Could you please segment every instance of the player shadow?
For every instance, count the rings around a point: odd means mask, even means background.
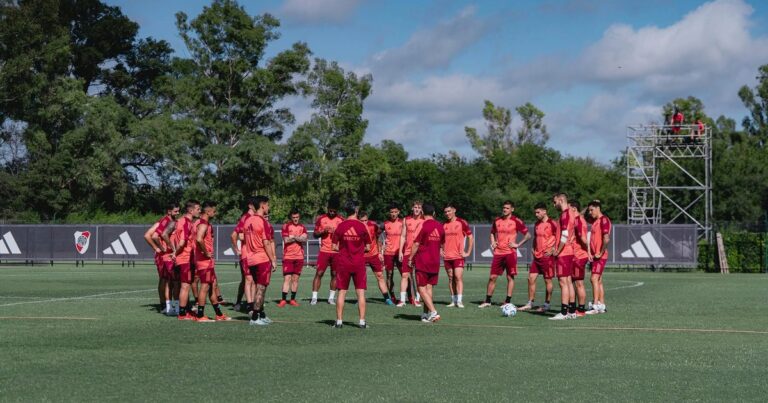
[[[531,315],[547,317],[552,317],[556,315],[559,311],[553,310],[552,309],[545,311],[540,311],[532,309],[531,310],[523,311],[523,313],[526,313]]]
[[[336,322],[336,321],[332,319],[329,319],[325,320],[319,320],[314,323],[316,323],[325,325],[329,327],[332,327]],[[343,321],[342,323],[344,327],[352,327],[356,328],[358,327],[358,323],[353,322],[349,321]]]
[[[379,304],[386,305],[385,301],[387,301],[383,298],[379,297],[380,298],[372,297],[368,298],[367,296],[366,301],[370,303],[370,302]]]
[[[421,319],[421,315],[399,313],[401,314],[397,314],[392,318],[397,319],[403,320],[420,321]]]
[[[165,307],[159,304],[142,304],[141,306],[145,308],[147,308],[147,310],[154,311],[158,313],[162,312],[162,311],[164,308]]]

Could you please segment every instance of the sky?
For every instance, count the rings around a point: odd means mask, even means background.
[[[755,86],[758,66],[768,63],[768,2],[753,0],[676,1],[648,0],[545,0],[539,1],[365,0],[240,0],[250,15],[269,13],[281,20],[280,37],[269,46],[267,58],[299,42],[306,42],[315,57],[337,61],[345,70],[373,76],[373,92],[365,103],[364,117],[370,121],[364,142],[376,144],[387,138],[403,144],[412,159],[453,150],[469,158],[477,157],[465,136],[466,125],[484,131],[482,112],[484,100],[511,109],[530,101],[546,114],[544,120],[550,134],[549,145],[564,154],[610,163],[626,146],[627,126],[660,120],[661,106],[677,97],[695,96],[701,99],[709,116],[727,115],[740,122],[747,112],[736,94],[742,85]],[[189,56],[175,26],[175,14],[181,10],[194,19],[210,1],[196,0],[105,0],[109,4],[119,6],[128,17],[140,24],[139,36],[167,40],[181,57]],[[283,101],[292,109],[299,124],[309,119],[312,112],[307,99],[296,97]],[[514,118],[512,127],[520,126],[520,119]]]

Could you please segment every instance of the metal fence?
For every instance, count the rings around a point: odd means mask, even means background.
[[[143,239],[147,227],[139,225],[0,225],[0,261],[149,261],[153,259],[153,252]],[[698,255],[696,225],[614,225],[609,250],[609,265],[653,265],[696,266]],[[475,243],[472,253],[466,260],[470,263],[489,263],[492,259],[490,244],[490,224],[472,224],[471,228],[475,237]],[[231,225],[214,225],[215,260],[223,262],[237,262],[229,236],[235,227]],[[311,238],[306,247],[305,256],[308,261],[316,260],[319,248],[319,241]],[[518,249],[518,257],[521,264],[531,263],[531,242]],[[283,244],[278,230],[275,234],[277,245]],[[282,247],[277,247],[278,258],[282,258]],[[313,229],[311,225],[306,227],[311,234]],[[531,224],[528,231],[534,231]]]

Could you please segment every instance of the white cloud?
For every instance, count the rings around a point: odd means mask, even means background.
[[[415,32],[403,46],[376,53],[371,60],[374,72],[379,76],[388,78],[401,76],[405,72],[421,71],[445,68],[457,55],[480,39],[490,30],[494,28],[495,24],[475,17],[476,10],[473,5],[464,9],[451,19],[440,22],[436,26]]]
[[[292,20],[302,23],[314,24],[333,23],[340,23],[345,21],[352,16],[359,6],[362,0],[285,0],[279,12],[280,15]]]

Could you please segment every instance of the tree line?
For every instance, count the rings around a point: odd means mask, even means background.
[[[317,57],[303,41],[276,51],[271,47],[280,36],[280,21],[269,14],[251,16],[234,0],[215,0],[194,18],[177,12],[175,25],[186,49],[177,55],[165,40],[138,37],[139,25],[116,8],[95,0],[0,0],[0,198],[4,201],[0,214],[4,220],[27,222],[124,218],[143,222],[160,213],[168,202],[190,198],[218,200],[223,222],[235,221],[246,197],[264,193],[272,197],[274,219],[279,220],[295,207],[309,220],[332,198],[357,198],[375,219],[382,219],[386,206],[393,202],[405,207],[414,199],[458,205],[460,215],[473,222],[487,221],[497,214],[502,200],[513,199],[521,216],[531,221],[533,204],[549,201],[553,192],[566,191],[584,204],[597,196],[615,222],[625,220],[627,198],[623,155],[606,165],[590,159],[564,155],[546,144],[550,136],[541,111],[529,102],[511,110],[487,100],[482,111],[486,128],[466,128],[467,139],[480,157],[467,159],[448,149],[426,158],[410,158],[402,145],[389,139],[373,145],[364,141],[368,122],[363,116],[365,100],[371,95],[373,77],[346,71],[336,62]],[[733,119],[706,117],[702,103],[693,97],[672,101],[689,116],[699,116],[715,130],[715,215],[718,220],[755,221],[761,219],[768,201],[766,137],[768,90],[768,66],[762,66],[758,88],[738,91],[749,113],[739,129]],[[311,101],[312,116],[301,123],[281,101],[300,95]],[[519,130],[511,130],[515,117],[521,121]]]

